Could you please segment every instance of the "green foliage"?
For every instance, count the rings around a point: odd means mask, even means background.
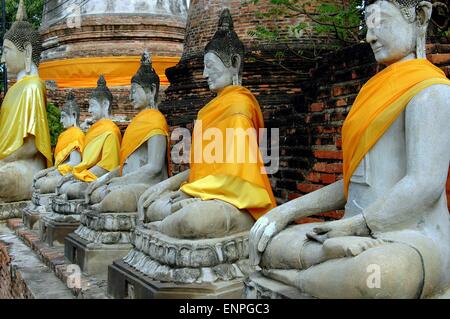
[[[348,0],[334,1],[318,0],[313,2],[301,0],[270,0],[270,6],[263,12],[258,10],[255,14],[255,18],[278,20],[288,17],[293,18],[300,17],[304,17],[312,23],[305,23],[303,20],[283,28],[277,25],[269,27],[259,25],[253,30],[249,31],[249,34],[257,39],[272,42],[284,42],[283,35],[305,38],[309,37],[311,41],[321,42],[325,38],[340,41],[342,46],[357,43],[361,40],[363,32],[363,23],[362,19],[363,9],[363,0]],[[243,0],[243,6],[251,4],[257,5],[261,0]],[[322,40],[317,40],[318,36]]]
[[[41,23],[44,3],[44,0],[25,0],[25,5],[29,22],[32,23],[35,28],[39,28]],[[7,27],[8,29],[15,20],[17,9],[19,4],[19,0],[6,0],[6,5]]]
[[[60,115],[61,113],[59,108],[57,107],[52,103],[47,103],[47,115],[49,130],[50,131],[51,143],[52,147],[55,147],[59,136],[62,132],[64,128],[60,122]]]

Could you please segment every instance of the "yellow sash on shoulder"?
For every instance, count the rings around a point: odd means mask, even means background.
[[[23,144],[25,138],[29,135],[35,136],[35,144],[38,151],[46,158],[48,167],[52,166],[52,156],[49,131],[46,110],[46,90],[45,83],[36,75],[31,76],[26,76],[20,80],[10,88],[5,97],[0,112],[0,160],[4,159],[18,150]]]
[[[450,81],[446,77],[444,72],[425,59],[414,59],[402,62],[394,63],[371,78],[363,87],[357,97],[344,123],[342,131],[344,187],[345,196],[348,196],[348,190],[351,177],[363,158],[383,135],[391,125],[404,110],[413,97],[429,86],[437,84],[445,84],[450,85]]]
[[[125,131],[120,151],[120,174],[122,175],[123,166],[128,157],[144,143],[152,137],[156,135],[163,135],[167,137],[167,150],[170,150],[169,137],[169,129],[165,117],[159,110],[148,109],[140,112],[131,122]]]
[[[72,166],[65,164],[61,165],[70,155],[72,151],[77,150],[82,153],[84,148],[85,136],[83,132],[80,128],[76,127],[71,127],[60,134],[57,143],[54,154],[55,154],[55,165],[60,173],[64,176],[72,171]]]
[[[115,123],[108,119],[102,119],[94,124],[87,132],[85,140],[85,148],[83,154],[83,159],[81,163],[73,168],[73,173],[74,177],[81,181],[90,182],[95,181],[98,177],[88,170],[95,166],[98,166],[108,171],[112,171],[119,166],[119,154],[121,139],[121,134],[120,130]]]
[[[256,134],[260,128],[264,128],[264,123],[260,107],[256,99],[248,89],[240,86],[229,86],[199,112],[194,131],[191,148],[191,157],[189,182],[181,187],[182,191],[192,196],[201,198],[203,200],[219,199],[229,203],[240,209],[246,209],[256,220],[277,205],[272,192],[271,186],[262,161],[260,151],[257,144],[251,147],[250,138],[238,139],[234,134],[231,139],[227,137],[227,129],[240,129],[244,131],[248,129],[256,129]],[[223,146],[223,154],[220,162],[209,163],[203,157],[210,144],[203,140],[204,132],[210,129],[220,131],[222,138],[216,136]],[[200,152],[201,160],[196,162],[195,152]],[[244,152],[244,160],[238,158],[239,152]],[[198,128],[201,120],[201,129]],[[253,163],[250,158],[256,159]]]

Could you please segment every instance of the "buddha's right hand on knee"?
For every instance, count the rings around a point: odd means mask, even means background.
[[[55,167],[51,167],[40,171],[35,174],[33,178],[33,182],[32,186],[35,187],[36,185],[36,181],[42,178],[47,176],[50,173],[56,170],[56,168]]]
[[[157,199],[161,197],[164,192],[170,191],[170,187],[165,182],[161,182],[148,188],[141,196],[138,201],[138,220],[144,222],[146,221],[146,212],[149,206],[154,203]]]
[[[58,183],[56,187],[56,191],[57,195],[61,195],[61,187],[66,183],[70,181],[74,180],[74,176],[71,174],[67,174],[69,175],[64,176]]]
[[[85,203],[88,204],[90,203],[91,196],[94,192],[94,191],[103,186],[107,184],[111,179],[115,177],[115,175],[111,173],[104,175],[96,180],[90,183],[84,193]]]
[[[274,236],[287,227],[290,222],[286,217],[282,210],[282,205],[273,209],[268,213],[259,219],[254,225],[250,231],[249,240],[249,252],[250,260],[251,264],[255,266],[259,265],[261,258],[262,253],[264,252],[269,242]]]

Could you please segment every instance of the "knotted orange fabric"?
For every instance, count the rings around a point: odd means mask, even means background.
[[[83,152],[83,158],[81,163],[73,168],[73,173],[74,177],[81,181],[88,182],[92,182],[98,178],[93,173],[89,171],[92,167],[97,166],[109,171],[111,171],[118,167],[120,163],[119,159],[119,155],[121,139],[121,134],[120,130],[115,123],[108,119],[102,119],[91,126],[86,135],[85,142],[85,148]]]
[[[55,165],[60,173],[64,176],[72,171],[72,167],[66,164],[64,165],[60,165],[71,155],[72,151],[76,150],[82,153],[84,148],[85,136],[83,132],[80,128],[76,127],[71,127],[63,132],[59,135],[57,143],[54,154],[55,154]]]
[[[164,135],[167,139],[167,150],[169,150],[169,129],[165,117],[159,110],[148,109],[142,111],[137,115],[134,118],[128,126],[124,134],[124,135],[120,151],[120,174],[122,175],[123,166],[128,157],[142,145],[152,137],[156,135]]]
[[[342,131],[344,187],[345,196],[348,196],[350,178],[364,157],[383,135],[391,125],[404,110],[412,98],[422,90],[432,85],[439,84],[445,84],[450,85],[450,81],[446,77],[444,72],[425,59],[415,59],[392,64],[374,76],[363,86],[354,103],[344,123]]]
[[[36,74],[24,77],[11,87],[4,98],[0,112],[0,160],[4,159],[18,150],[23,144],[26,137],[32,134],[35,138],[35,144],[37,149],[47,160],[47,166],[51,167],[53,158],[51,150],[50,140],[50,136],[46,111],[46,89],[45,84]]]
[[[256,220],[275,206],[276,208],[276,203],[268,177],[265,173],[265,170],[258,145],[258,137],[259,129],[264,127],[263,117],[257,100],[248,89],[240,86],[228,86],[217,97],[200,110],[194,129],[191,151],[191,157],[189,182],[181,187],[182,191],[192,196],[205,200],[218,199],[229,203],[240,209],[246,209]],[[249,134],[240,139],[239,134],[248,130],[255,132],[253,138]],[[214,140],[207,144],[205,140]]]

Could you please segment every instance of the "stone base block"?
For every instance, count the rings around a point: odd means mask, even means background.
[[[47,243],[50,246],[60,245],[64,245],[64,240],[67,235],[73,232],[80,226],[79,217],[75,215],[71,216],[63,216],[56,214],[49,214],[42,217],[39,222],[39,230],[40,240]]]
[[[113,263],[114,260],[124,257],[132,247],[131,244],[117,244],[109,245],[92,243],[82,238],[75,233],[70,233],[65,239],[65,257],[71,262],[80,266],[81,270],[87,274],[103,279],[107,279],[108,270],[108,266]]]
[[[41,213],[38,211],[29,207],[26,207],[23,212],[23,216],[22,217],[23,223],[28,229],[33,230],[39,230],[39,221],[41,217]]]
[[[122,260],[117,260],[108,268],[108,296],[118,299],[241,299],[243,296],[243,290],[244,286],[242,278],[229,281],[221,281],[216,283],[186,284],[166,283],[152,280],[147,276],[142,273],[135,270]]]
[[[246,299],[314,299],[314,298],[301,292],[301,291],[296,288],[277,281],[271,279],[264,276],[260,272],[255,272],[248,277],[245,281],[245,289],[244,295]]]
[[[20,202],[2,203],[0,205],[0,222],[5,221],[12,218],[22,218],[23,210],[26,207],[32,202],[30,201],[18,201]]]

